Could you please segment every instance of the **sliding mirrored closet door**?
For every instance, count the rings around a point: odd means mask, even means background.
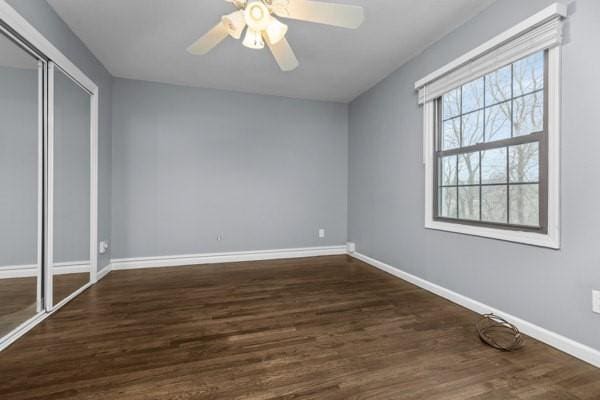
[[[9,6],[0,6],[0,352],[95,282],[97,265],[97,166],[98,87],[92,80]]]
[[[54,64],[50,63],[49,70],[49,97],[50,101],[49,122],[48,210],[49,214],[48,228],[51,233],[48,238],[48,263],[52,284],[49,288],[47,302],[51,301],[51,308],[61,304],[90,282],[90,163],[91,155],[90,142],[91,95]]]
[[[42,225],[43,103],[43,88],[45,63],[12,39],[0,32],[0,338],[24,324],[42,311]]]

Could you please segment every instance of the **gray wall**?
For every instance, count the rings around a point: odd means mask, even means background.
[[[7,0],[7,2],[27,20],[99,86],[99,199],[98,203],[99,211],[99,219],[98,236],[99,240],[109,240],[111,229],[111,161],[111,93],[112,77],[108,72],[64,22],[44,0]],[[111,257],[110,251],[100,256],[98,266],[99,270],[109,263]]]
[[[0,266],[30,265],[37,263],[38,170],[38,69],[24,69],[1,66],[0,71],[0,142],[0,186],[2,194],[0,198]],[[32,58],[31,63],[36,67],[37,61]]]
[[[122,258],[301,247],[345,244],[347,232],[347,105],[192,88],[120,79],[115,79],[113,89],[113,257]],[[326,229],[326,237],[319,240],[317,232],[320,227]],[[223,241],[216,240],[222,233]]]
[[[572,14],[566,27],[567,39],[563,54],[561,154],[562,158],[562,249],[557,251],[475,237],[424,229],[424,171],[421,160],[422,109],[417,106],[414,82],[460,55],[547,6],[555,0],[500,0],[490,8],[427,50],[354,101],[350,107],[349,240],[356,242],[358,251],[440,285],[593,347],[600,349],[600,316],[591,312],[591,289],[600,289],[600,257],[597,251],[600,234],[600,188],[597,184],[600,168],[598,123],[595,119],[600,91],[598,39],[600,35],[600,3],[596,0],[579,0],[569,7]]]

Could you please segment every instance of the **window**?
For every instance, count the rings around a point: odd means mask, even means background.
[[[547,121],[546,100],[547,52],[539,51],[469,82],[444,94],[435,100],[436,111],[435,138],[436,150],[435,155],[436,165],[434,214],[437,220],[449,220],[457,223],[492,226],[499,228],[547,232]]]
[[[560,110],[560,64],[563,20],[568,15],[564,4],[555,3],[428,75],[414,84],[423,110],[423,163],[425,167],[425,228],[478,236],[558,249],[560,245],[560,150],[559,146]]]

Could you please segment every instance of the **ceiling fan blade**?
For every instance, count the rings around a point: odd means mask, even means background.
[[[227,28],[223,22],[220,22],[215,26],[208,32],[187,48],[188,52],[195,55],[205,55],[229,35]]]
[[[227,2],[232,3],[239,9],[243,9],[245,6],[247,2],[246,0],[224,0]]]
[[[277,63],[282,71],[288,72],[296,69],[300,65],[290,45],[286,38],[281,39],[281,40],[274,44],[272,44],[265,33],[264,39],[271,51]]]
[[[330,25],[347,28],[354,29],[358,28],[364,21],[364,9],[359,6],[348,5],[307,0],[280,0],[274,2],[273,10],[277,15],[281,17],[305,21]]]

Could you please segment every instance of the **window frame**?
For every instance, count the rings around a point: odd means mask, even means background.
[[[486,110],[501,103],[486,106],[484,102],[482,107],[463,113],[462,108],[458,114],[446,120],[443,119],[443,95],[434,100],[434,148],[433,213],[433,220],[466,225],[481,226],[499,229],[535,232],[544,234],[548,233],[548,139],[548,80],[549,50],[542,50],[544,65],[543,77],[544,81],[544,88],[516,96],[511,95],[510,99],[503,102],[511,102],[511,115],[514,116],[514,101],[538,93],[543,93],[543,111],[542,130],[519,136],[513,135],[509,138],[488,142],[483,142],[463,147],[461,142],[459,147],[442,150],[443,123],[455,118],[461,118],[461,123],[465,115],[483,111],[483,119],[485,124]],[[507,191],[507,223],[478,220],[461,219],[458,212],[456,218],[440,216],[440,192],[443,187],[452,187],[457,189],[457,211],[460,210],[458,194],[461,187],[475,187],[479,189],[479,217],[482,218],[482,188],[487,187],[505,187]],[[539,226],[514,224],[510,222],[510,187],[527,184],[538,184],[538,206]],[[479,184],[473,184],[461,185],[458,181],[459,167],[456,168],[457,180],[456,185],[439,185],[439,178],[442,158],[457,155],[457,164],[461,155],[479,153]],[[508,168],[511,147],[532,143],[538,143],[538,180],[534,182],[527,182],[511,183]],[[481,182],[482,167],[481,160],[482,152],[496,149],[506,149],[507,157],[506,183],[492,184],[485,184]],[[511,92],[514,85],[514,65],[518,60],[502,66],[489,73],[493,73],[508,66],[511,66]],[[459,89],[461,94],[461,106],[463,87],[474,81],[470,81],[454,90]],[[473,77],[475,81],[484,77]]]
[[[472,221],[464,222],[458,219],[444,218],[436,218],[437,214],[437,159],[436,155],[437,147],[437,124],[441,122],[440,111],[436,103],[437,99],[428,101],[423,104],[423,137],[425,173],[425,228],[514,242],[556,249],[560,249],[560,151],[559,147],[560,113],[560,70],[561,46],[556,46],[545,50],[545,82],[544,86],[545,96],[544,102],[545,108],[544,118],[545,132],[544,143],[540,142],[540,163],[547,166],[545,173],[544,186],[542,189],[542,176],[540,176],[540,201],[542,201],[542,193],[546,194],[544,202],[546,206],[540,209],[540,221],[546,223],[544,227],[531,229],[527,227]],[[479,77],[473,75],[473,80]]]

